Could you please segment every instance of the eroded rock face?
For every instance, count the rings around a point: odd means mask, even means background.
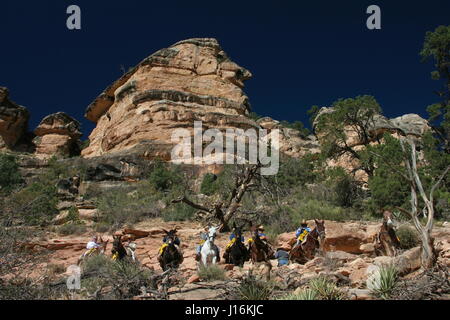
[[[386,132],[399,136],[405,136],[413,138],[420,138],[422,135],[431,130],[431,128],[428,121],[416,114],[409,114],[398,117],[397,118],[389,119],[384,116],[379,114],[375,114],[370,122],[367,123],[367,130],[373,142],[380,138]],[[361,145],[363,142],[359,139],[358,134],[352,127],[346,127],[346,133],[348,140],[346,141],[347,145],[351,147]],[[313,124],[314,127],[319,140],[322,136],[317,127],[318,121],[322,116],[335,112],[331,106],[330,108],[324,107],[319,112]]]
[[[192,129],[195,121],[202,121],[204,128],[213,127],[218,129],[235,128],[260,128],[255,122],[247,118],[250,106],[247,97],[243,91],[244,81],[251,78],[251,73],[230,60],[215,39],[190,39],[179,42],[168,48],[159,51],[147,58],[104,91],[87,109],[86,118],[98,124],[90,137],[90,146],[83,151],[82,155],[89,158],[131,149],[140,152],[139,146],[146,145],[151,149],[156,144],[158,153],[149,152],[148,156],[169,160],[172,147],[171,136],[174,129],[181,128]]]
[[[390,133],[394,138],[407,137],[414,140],[418,140],[427,132],[432,130],[427,120],[423,119],[418,114],[408,114],[393,119],[389,119],[384,116],[376,113],[368,123],[366,129],[369,136],[369,144],[376,144],[383,143],[383,134]],[[360,166],[359,160],[348,154],[344,154],[335,159],[328,159],[326,164],[330,167],[341,167],[347,170],[348,173],[352,173],[357,181],[366,182],[368,181],[367,173],[362,170],[357,170]],[[354,128],[350,126],[344,127],[347,139],[345,142],[347,146],[352,148],[357,151],[361,150],[365,148],[364,143],[359,134]],[[313,124],[314,130],[320,145],[324,143],[324,135],[318,127],[318,123],[320,118],[334,112],[333,107],[324,107],[319,111]]]
[[[290,157],[299,158],[307,154],[311,154],[320,153],[320,147],[319,143],[317,139],[314,135],[310,135],[307,137],[302,137],[299,131],[295,129],[283,127],[280,122],[273,119],[269,117],[265,117],[258,120],[257,123],[263,128],[269,130],[278,129],[280,133],[280,152]]]
[[[36,137],[33,142],[36,146],[35,154],[39,157],[45,158],[54,156],[67,157],[77,155],[80,153],[79,146],[79,140],[82,135],[79,122],[66,114],[62,112],[50,115],[43,119],[35,131]]]
[[[24,107],[18,105],[10,100],[9,99],[9,90],[4,87],[0,87],[0,150],[13,150],[14,148],[24,136],[27,130],[29,117],[30,116],[28,110]]]

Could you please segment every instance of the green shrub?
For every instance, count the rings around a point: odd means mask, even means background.
[[[208,282],[219,280],[224,280],[226,279],[225,270],[220,267],[217,265],[210,265],[208,266],[201,266],[198,272],[198,276],[203,280],[204,280]]]
[[[10,155],[4,154],[0,154],[0,191],[8,193],[18,186],[22,181],[22,179],[17,162],[16,157]]]
[[[259,280],[252,274],[250,274],[242,280],[237,289],[237,295],[239,300],[249,300],[253,301],[264,300],[269,300],[273,292],[273,287],[270,282]]]
[[[369,278],[368,282],[368,286],[371,290],[375,296],[379,297],[386,300],[389,299],[394,290],[397,285],[399,277],[398,272],[395,265],[389,265],[387,266],[383,266]]]
[[[59,201],[56,194],[56,187],[50,184],[41,182],[35,182],[12,195],[8,200],[8,204],[12,209],[18,219],[22,220],[25,224],[34,226],[39,225],[48,225],[51,221],[58,213],[56,206]]]
[[[402,226],[401,226],[396,230],[396,234],[400,242],[400,245],[402,249],[410,249],[419,245],[420,241],[416,230],[410,226],[404,225]]]
[[[310,289],[304,289],[298,293],[294,293],[288,294],[278,298],[277,300],[319,300],[319,297],[317,291]]]
[[[94,225],[94,228],[95,232],[100,233],[105,233],[110,231],[111,227],[109,224],[103,222],[99,222]]]
[[[149,269],[141,268],[138,264],[123,262],[115,262],[103,255],[88,257],[83,266],[83,273],[85,276],[81,283],[82,288],[86,288],[89,293],[93,293],[103,288],[109,288],[103,293],[99,293],[97,299],[118,300],[131,299],[136,296],[142,294],[141,288],[143,287],[155,290],[156,286],[151,281],[153,273]]]
[[[104,255],[93,255],[85,259],[83,266],[83,273],[89,273],[93,272],[102,273],[107,273],[109,269],[110,269],[113,262],[113,261],[106,256]]]
[[[304,201],[300,201],[296,207],[297,208],[292,209],[292,216],[294,221],[300,221],[303,219],[309,220],[316,219],[320,219],[338,221],[343,221],[348,220],[352,218],[351,210],[332,205],[324,201],[311,199]]]
[[[220,188],[215,182],[217,181],[217,176],[209,173],[204,176],[201,186],[201,193],[210,196],[217,192]]]
[[[175,187],[179,188],[183,181],[182,175],[178,169],[165,164],[158,160],[149,175],[149,181],[154,188],[159,191],[168,191]]]
[[[73,223],[69,223],[59,227],[57,230],[58,234],[65,236],[72,235],[81,235],[87,232],[87,227],[83,224]]]
[[[310,281],[309,285],[311,290],[315,292],[317,296],[321,300],[343,300],[344,296],[343,292],[331,281],[324,277],[319,277]]]
[[[105,226],[109,225],[112,230],[116,230],[125,225],[132,225],[141,221],[146,218],[160,217],[160,211],[156,204],[160,195],[154,192],[148,185],[144,183],[137,188],[134,192],[127,192],[122,189],[117,189],[104,193],[99,194],[97,200],[97,204],[100,214],[99,221],[97,221]]]
[[[170,206],[163,215],[163,220],[167,222],[170,221],[186,221],[192,219],[195,213],[195,209],[191,207],[181,203],[177,204],[175,204]]]
[[[295,222],[293,218],[293,212],[290,206],[282,206],[284,207],[274,209],[273,211],[269,210],[265,211],[257,217],[261,220],[257,222],[267,226],[267,230],[266,234],[271,234],[272,238],[282,233],[290,232],[298,227]]]
[[[67,217],[67,221],[78,222],[80,221],[80,218],[78,209],[76,207],[72,206],[69,210]]]

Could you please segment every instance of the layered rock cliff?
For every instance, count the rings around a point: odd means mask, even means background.
[[[202,121],[205,129],[212,127],[220,130],[228,128],[259,128],[258,124],[247,117],[250,109],[248,98],[243,91],[244,81],[251,78],[251,73],[230,60],[215,39],[190,39],[179,42],[148,57],[105,90],[87,109],[85,117],[98,124],[90,136],[90,146],[81,153],[85,157],[93,157],[146,146],[142,149],[150,159],[157,157],[168,160],[172,149],[171,136],[174,129],[179,128],[193,129],[195,121]]]
[[[250,103],[244,91],[244,82],[253,76],[249,71],[230,60],[216,40],[195,38],[182,41],[149,56],[112,84],[90,104],[86,111],[86,118],[97,124],[90,136],[90,145],[80,153],[84,159],[99,158],[119,162],[130,157],[130,161],[159,159],[170,160],[173,147],[171,139],[174,130],[180,128],[187,129],[193,134],[194,121],[202,121],[204,130],[211,128],[218,129],[223,132],[227,129],[280,129],[280,152],[286,156],[298,158],[310,153],[319,153],[323,137],[318,129],[308,137],[302,136],[298,130],[284,127],[277,121],[267,117],[255,121],[249,117]],[[45,117],[33,133],[27,132],[29,113],[26,108],[19,106],[8,99],[8,90],[0,87],[0,150],[28,151],[41,159],[57,156],[63,158],[79,155],[80,123],[63,112]],[[419,137],[431,128],[426,121],[414,113],[393,119],[389,119],[377,114],[368,129],[375,144],[386,131],[398,136]],[[329,166],[341,166],[352,172],[358,165],[357,160],[344,155],[338,159],[329,160]],[[347,131],[348,145],[356,149],[364,147],[357,134],[349,127]],[[332,108],[321,108],[318,117],[334,112]],[[357,172],[360,180],[367,180],[363,173]],[[126,170],[120,173],[128,178],[130,173]],[[205,171],[218,169],[212,168]]]

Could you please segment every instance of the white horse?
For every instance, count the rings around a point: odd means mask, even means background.
[[[202,263],[205,267],[209,265],[214,264],[213,265],[217,263],[218,249],[214,243],[217,231],[220,227],[209,227],[208,232],[207,239],[203,245],[201,251],[201,261],[199,265],[199,268]]]

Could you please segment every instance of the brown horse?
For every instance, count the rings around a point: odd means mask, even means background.
[[[396,235],[392,212],[386,210],[383,214],[383,222],[379,232],[375,240],[375,253],[378,255],[397,256],[397,251],[400,247],[400,243]]]
[[[122,235],[114,235],[113,238],[114,239],[113,243],[113,247],[111,251],[112,255],[112,259],[115,261],[121,261],[138,262],[135,255],[135,246],[128,245],[130,246],[125,247],[122,241]]]
[[[270,274],[272,267],[270,260],[274,258],[274,252],[271,246],[266,242],[261,239],[259,233],[258,229],[256,227],[252,227],[253,233],[253,237],[249,243],[249,247],[250,257],[252,262],[254,266],[258,266],[263,263],[264,268],[263,272],[267,281],[270,280]]]
[[[163,271],[167,271],[169,269],[177,269],[181,265],[184,260],[183,254],[180,251],[176,246],[177,240],[176,242],[177,236],[176,237],[177,229],[167,231],[163,229],[166,234],[165,238],[166,240],[165,245],[160,249],[162,252],[158,257],[158,261]]]
[[[297,240],[297,242],[291,250],[289,256],[290,261],[302,264],[306,263],[310,260],[314,259],[316,252],[321,246],[321,244],[325,238],[325,228],[324,221],[315,220],[316,228],[308,234],[306,238],[302,243]]]
[[[87,258],[92,256],[105,254],[109,240],[105,241],[104,241],[101,236],[99,240],[100,246],[98,249],[92,249],[85,252],[78,260],[77,264],[79,265]]]

